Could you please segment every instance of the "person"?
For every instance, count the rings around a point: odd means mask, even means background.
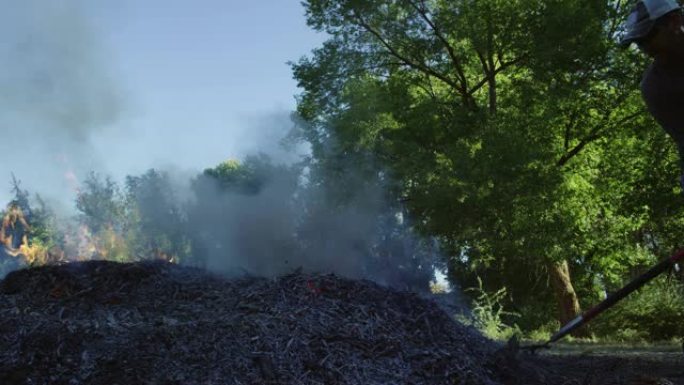
[[[684,22],[681,6],[674,0],[639,0],[632,9],[625,24],[625,34],[619,43],[624,47],[628,47],[634,42],[642,52],[654,59],[644,73],[641,84],[642,96],[649,111],[656,120],[675,142],[678,148],[680,160],[680,165],[684,171]],[[684,172],[680,178],[680,184],[684,190]]]

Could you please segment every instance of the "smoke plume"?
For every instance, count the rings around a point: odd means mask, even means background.
[[[151,173],[128,179],[128,185],[121,185],[123,201],[111,204],[119,210],[110,217],[120,225],[103,224],[110,238],[117,240],[118,256],[125,251],[133,259],[144,258],[150,254],[186,253],[187,260],[219,272],[271,276],[290,272],[300,267],[308,271],[336,273],[355,278],[370,278],[389,285],[412,289],[426,289],[438,260],[434,246],[415,236],[400,206],[388,200],[382,175],[358,169],[354,159],[347,164],[339,178],[334,175],[313,181],[310,167],[303,162],[308,144],[299,141],[283,148],[283,139],[295,123],[288,117],[279,113],[246,120],[246,128],[229,139],[240,144],[242,153],[267,153],[252,164],[258,166],[257,187],[248,191],[222,186],[220,180],[208,178],[204,173],[168,167],[160,174]],[[93,141],[106,137],[116,138],[117,144],[125,143],[125,133],[111,132],[127,109],[102,41],[83,13],[78,1],[0,0],[0,161],[3,165],[0,182],[14,172],[22,181],[22,187],[61,202],[71,202],[84,187],[80,178],[92,171],[110,171],[114,166],[91,150]],[[112,234],[136,228],[150,234]],[[10,199],[8,189],[0,188],[0,198]],[[347,192],[341,201],[334,195],[341,191]],[[137,207],[125,208],[132,201]],[[173,250],[162,250],[172,244]],[[139,165],[143,169],[154,165]]]
[[[107,67],[107,57],[101,50],[101,43],[83,15],[77,1],[0,0],[0,123],[0,161],[3,165],[0,179],[9,180],[11,171],[20,177],[27,188],[62,200],[73,199],[76,175],[100,166],[100,159],[90,150],[89,141],[94,133],[101,132],[117,120],[122,111],[122,97]],[[0,194],[5,194],[9,187],[0,189]]]

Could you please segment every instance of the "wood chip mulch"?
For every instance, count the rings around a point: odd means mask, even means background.
[[[499,346],[455,321],[436,304],[415,294],[391,290],[368,281],[344,279],[337,276],[296,273],[273,279],[249,277],[226,279],[196,269],[160,262],[125,264],[102,261],[88,261],[14,271],[0,282],[0,384],[304,384],[462,384],[483,385],[540,383],[538,371],[501,350]]]

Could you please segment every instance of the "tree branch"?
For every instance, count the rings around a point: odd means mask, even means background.
[[[413,0],[407,0],[407,1],[428,25],[431,29],[433,33],[443,45],[447,52],[455,68],[461,83],[461,92],[466,95],[468,87],[468,81],[463,67],[453,48],[446,38],[441,32],[434,22],[428,17],[426,8],[424,2],[421,0],[423,7],[419,7]]]
[[[619,18],[615,17],[612,21],[608,30],[608,36],[612,36],[613,37],[617,34],[617,30],[621,24],[621,20]],[[615,3],[614,7],[615,11],[619,14],[620,10],[622,7],[622,0],[617,0]]]
[[[494,76],[510,67],[519,63],[527,58],[526,54],[520,57],[507,62],[503,62],[500,67],[495,69],[492,74]],[[488,81],[488,76],[482,79],[467,92],[471,96],[485,85]]]
[[[571,159],[581,152],[587,145],[601,138],[603,132],[604,132],[609,128],[613,128],[617,126],[628,122],[641,114],[643,112],[639,111],[623,117],[623,118],[607,127],[600,124],[596,126],[588,136],[584,138],[572,149],[561,157],[557,163],[557,167],[561,167],[568,163]],[[603,120],[607,120],[608,116],[606,116]]]
[[[357,19],[359,24],[368,32],[372,34],[388,51],[392,55],[398,59],[407,66],[423,72],[441,80],[458,91],[460,91],[460,85],[445,75],[436,71],[423,63],[418,63],[403,55],[399,52],[377,31],[368,24],[358,12],[354,11],[354,15]]]

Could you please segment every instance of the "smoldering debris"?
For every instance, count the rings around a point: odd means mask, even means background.
[[[294,273],[276,278],[245,278],[228,280],[191,268],[160,262],[123,264],[101,260],[21,270],[12,273],[0,282],[0,382],[20,384],[127,384],[390,384],[537,384],[541,372],[498,350],[498,346],[475,331],[456,322],[433,303],[413,294],[383,288],[371,282],[343,279],[333,275],[313,275]]]

